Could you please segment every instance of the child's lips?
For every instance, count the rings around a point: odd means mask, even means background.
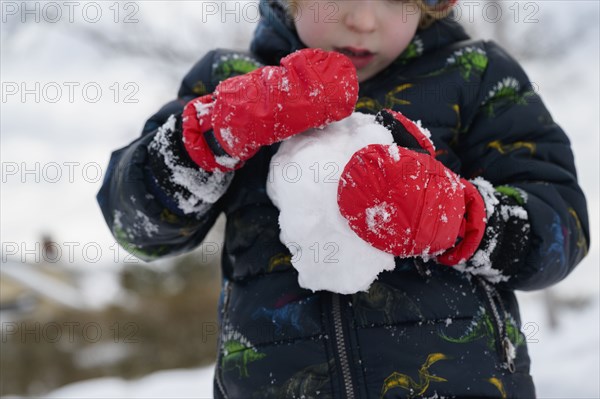
[[[335,47],[335,51],[339,52],[347,56],[352,62],[357,69],[363,68],[369,64],[374,58],[376,54],[366,49],[347,46],[348,47],[336,48]]]

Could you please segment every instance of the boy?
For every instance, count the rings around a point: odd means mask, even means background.
[[[473,41],[448,15],[454,1],[298,1],[260,1],[261,18],[248,54],[218,49],[207,54],[184,79],[177,98],[147,121],[141,138],[113,154],[98,201],[115,237],[140,258],[149,260],[185,252],[197,247],[222,211],[227,215],[223,256],[223,295],[219,305],[221,330],[215,378],[214,397],[322,397],[326,398],[415,397],[535,397],[514,289],[541,289],[562,280],[585,255],[589,241],[586,201],[578,185],[568,138],[552,119],[519,65],[493,42]],[[348,116],[354,110],[378,115],[378,122],[390,129],[403,154],[414,154],[452,181],[460,178],[461,201],[451,218],[452,243],[439,246],[429,262],[405,249],[393,234],[385,237],[397,257],[395,270],[382,273],[366,292],[347,295],[299,288],[288,250],[279,240],[278,212],[264,190],[271,158],[282,139]],[[431,204],[414,197],[395,199],[399,206],[432,209]],[[430,130],[435,152],[422,139],[410,119],[419,121]],[[339,194],[340,212],[351,222],[353,198]],[[438,231],[423,227],[433,222],[425,217],[416,221],[416,229],[433,234]],[[430,236],[415,236],[413,249],[426,247]],[[357,227],[356,233],[374,246],[379,243]],[[323,95],[313,95],[315,81],[328,89]],[[396,190],[400,180],[388,179],[388,191]],[[448,190],[439,189],[434,197],[443,199]],[[381,171],[394,167],[383,162]],[[377,167],[366,175],[378,175]]]

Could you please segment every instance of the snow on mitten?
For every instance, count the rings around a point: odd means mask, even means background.
[[[422,256],[427,258],[438,254],[438,263],[454,265],[471,257],[478,247],[486,228],[486,212],[483,199],[473,184],[461,178],[434,158],[433,146],[421,128],[399,113],[384,109],[377,116],[377,121],[390,130],[397,144],[386,145],[374,144],[361,149],[354,154],[343,170],[338,188],[338,202],[341,213],[356,234],[374,247],[400,257]]]
[[[316,49],[304,49],[290,54],[281,60],[280,66],[265,66],[247,74],[227,79],[218,85],[213,95],[201,97],[189,103],[184,110],[184,138],[185,146],[192,159],[205,170],[229,171],[239,168],[263,146],[275,143],[311,128],[320,127],[349,116],[354,109],[358,94],[358,84],[356,70],[351,61],[343,54]]]
[[[443,263],[455,265],[457,261],[453,256],[464,258],[454,267],[458,270],[483,277],[489,282],[496,284],[507,281],[512,276],[523,270],[524,264],[531,245],[531,228],[528,214],[525,206],[528,197],[527,193],[518,188],[507,186],[493,187],[491,183],[479,176],[470,181],[475,185],[482,196],[486,206],[487,220],[485,232],[476,252],[469,258],[465,258],[460,254],[454,254],[450,251],[444,255],[447,259],[437,259]]]

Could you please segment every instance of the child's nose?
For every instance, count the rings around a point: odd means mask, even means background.
[[[359,33],[369,33],[374,31],[377,26],[376,8],[378,5],[377,3],[385,0],[351,0],[345,2],[344,7],[345,9],[344,22],[348,28]]]

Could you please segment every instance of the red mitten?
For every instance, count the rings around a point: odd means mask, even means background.
[[[434,158],[434,147],[419,127],[398,112],[383,110],[377,116],[377,121],[391,131],[397,144],[389,145],[376,144],[365,147],[355,153],[343,170],[338,188],[338,203],[341,213],[347,220],[352,230],[369,244],[383,251],[402,257],[439,255],[437,259],[439,263],[454,265],[471,257],[482,239],[486,224],[486,215],[484,202],[477,190],[471,183],[461,178]]]
[[[318,49],[304,49],[291,54],[281,60],[281,66],[266,66],[244,75],[234,77],[221,82],[212,96],[204,96],[190,102],[184,109],[183,133],[185,146],[192,159],[205,170],[217,170],[226,171],[239,168],[263,146],[272,144],[311,128],[319,127],[346,117],[353,112],[358,97],[358,83],[355,67],[347,57],[337,52],[328,52]]]

